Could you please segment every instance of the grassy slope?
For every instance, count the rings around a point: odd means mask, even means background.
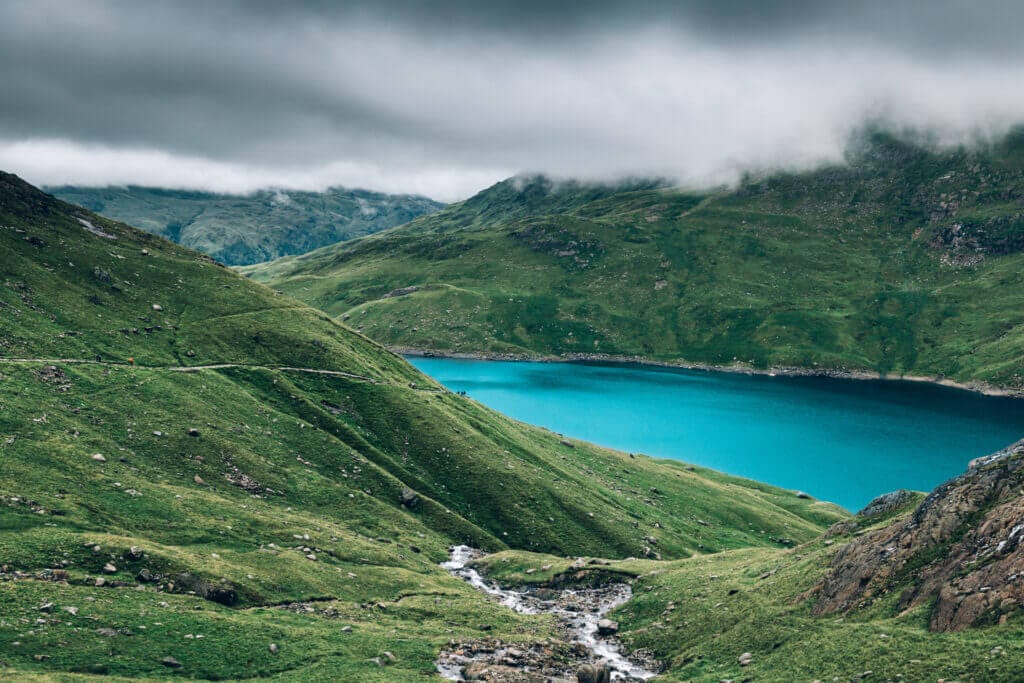
[[[626,643],[633,648],[647,648],[671,665],[663,680],[717,682],[723,680],[749,680],[773,682],[855,680],[870,670],[869,680],[1017,682],[1024,670],[1024,654],[1019,645],[1024,635],[1024,623],[1018,613],[1003,626],[987,625],[953,633],[933,633],[928,630],[929,606],[902,613],[896,608],[900,587],[895,587],[887,599],[841,618],[811,616],[811,590],[820,582],[834,551],[849,537],[820,538],[790,550],[743,549],[671,562],[617,561],[600,569],[633,582],[634,597],[614,614]],[[511,550],[486,558],[486,568],[492,576],[513,583],[543,582],[569,570],[570,561]],[[742,668],[736,660],[745,651],[754,656],[751,665]],[[918,498],[899,514],[908,514]]]
[[[383,344],[441,351],[550,355],[594,353],[706,364],[835,368],[948,377],[1024,387],[1024,137],[1020,132],[985,149],[936,152],[881,134],[868,137],[844,166],[746,181],[738,190],[701,194],[639,186],[618,190],[554,185],[543,180],[512,179],[440,213],[374,236],[244,270],[250,276],[346,320]]]
[[[384,194],[362,190],[331,189],[324,192],[262,191],[246,195],[228,195],[132,186],[103,188],[64,186],[51,189],[57,197],[113,219],[127,223],[210,255],[227,264],[251,264],[286,255],[303,253],[325,245],[386,229],[440,209],[443,205],[421,196]]]
[[[665,558],[739,547],[780,547],[779,538],[807,541],[843,514],[829,505],[799,499],[790,492],[675,463],[636,458],[581,443],[570,449],[551,433],[521,425],[444,390],[384,349],[319,312],[260,287],[192,251],[59,202],[7,175],[0,176],[0,623],[0,666],[17,678],[67,672],[164,677],[163,657],[175,656],[184,675],[208,678],[274,676],[294,680],[420,680],[447,639],[475,634],[483,622],[497,635],[524,639],[548,634],[548,621],[506,613],[437,567],[450,543],[467,541],[492,550],[508,548],[617,557],[641,554],[650,534]],[[230,607],[189,595],[181,572],[236,592],[238,601]],[[113,562],[125,587],[94,586],[106,562]],[[68,584],[12,578],[38,576],[67,562]],[[422,500],[412,512],[398,505],[398,495],[408,485]],[[137,589],[133,577],[144,566],[164,579]],[[271,605],[314,599],[313,612],[283,610]],[[386,649],[398,658],[383,670],[371,661]],[[143,560],[125,559],[131,545],[145,549]],[[53,614],[37,609],[47,601],[57,603]]]

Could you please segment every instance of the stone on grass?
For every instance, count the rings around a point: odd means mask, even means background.
[[[91,457],[94,461],[101,462],[101,463],[106,462],[106,457],[99,453],[94,453]]]
[[[168,656],[162,659],[161,662],[165,667],[172,668],[179,668],[182,666],[180,662],[173,657]]]
[[[752,663],[753,654],[749,652],[743,652],[738,658],[738,663],[742,666],[747,666]]]
[[[401,505],[409,509],[413,509],[419,504],[420,500],[418,494],[410,488],[406,487],[401,490],[399,497],[399,501]]]

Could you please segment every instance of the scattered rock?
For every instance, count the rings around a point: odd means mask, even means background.
[[[143,559],[144,553],[141,547],[137,546],[131,546],[127,552],[125,556],[128,560],[133,561],[138,561]]]
[[[744,652],[739,656],[737,660],[740,666],[747,666],[751,664],[753,657],[752,653],[748,652]]]
[[[72,616],[77,616],[79,612],[79,608],[72,606],[68,606],[62,609],[66,612]]]
[[[118,633],[115,629],[103,627],[95,629],[95,633],[102,636],[107,637],[114,637],[118,635]]]
[[[279,652],[279,648],[277,644],[275,643],[270,643],[268,647],[269,651],[273,654],[277,654]]]
[[[413,509],[417,507],[420,501],[418,494],[410,488],[406,487],[401,490],[399,497],[399,501],[401,505],[409,509]]]
[[[147,568],[141,569],[136,576],[137,580],[142,583],[148,583],[154,581],[155,578],[151,571]]]
[[[606,618],[598,621],[598,634],[604,636],[608,636],[616,634],[618,631],[618,623],[612,620]]]
[[[152,304],[152,310],[159,312],[163,310],[161,305],[157,304],[153,303],[155,304]]]
[[[200,434],[199,430],[195,428],[189,428],[187,434],[191,437],[198,437]]]
[[[193,479],[196,484],[201,486],[205,486],[206,484],[205,480],[201,477],[199,475],[195,475]]]
[[[161,660],[161,662],[164,666],[170,668],[181,668],[181,663],[173,657],[166,657]]]
[[[106,462],[106,457],[99,453],[96,453],[91,456],[92,460],[103,463]]]
[[[561,445],[571,448],[575,448],[575,444],[567,439],[563,439],[559,441]]]
[[[603,664],[585,664],[577,670],[577,679],[578,683],[610,683],[610,670]]]
[[[804,499],[808,500],[812,499],[812,496],[802,491],[797,491],[796,496],[796,497],[800,499]]]
[[[106,563],[103,567],[102,572],[109,574],[113,574],[117,572],[117,567],[111,563]]]

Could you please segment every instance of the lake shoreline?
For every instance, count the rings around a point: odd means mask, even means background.
[[[787,366],[781,366],[763,369],[741,364],[722,365],[676,361],[657,361],[638,356],[624,356],[584,353],[559,355],[465,352],[444,351],[391,346],[389,350],[399,355],[415,357],[491,361],[609,365],[703,371],[775,377],[817,377],[839,379],[912,382],[932,384],[994,397],[1024,399],[1024,389],[1004,387],[979,381],[959,382],[938,376],[892,375],[869,370],[821,369]]]

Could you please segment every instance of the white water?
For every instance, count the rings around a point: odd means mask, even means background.
[[[452,547],[449,560],[441,565],[454,575],[464,579],[472,586],[498,599],[502,605],[522,614],[553,614],[565,625],[571,636],[570,642],[580,643],[593,653],[593,661],[607,664],[613,681],[646,681],[658,675],[630,661],[621,653],[621,644],[616,637],[602,637],[598,635],[598,622],[612,610],[628,601],[632,592],[630,586],[624,583],[614,584],[598,589],[560,589],[561,600],[541,600],[529,591],[518,591],[502,588],[496,583],[487,580],[474,569],[466,566],[470,560],[482,556],[481,552],[464,545]],[[438,669],[443,678],[462,682],[461,668],[472,660],[466,657],[446,655],[438,663]]]

